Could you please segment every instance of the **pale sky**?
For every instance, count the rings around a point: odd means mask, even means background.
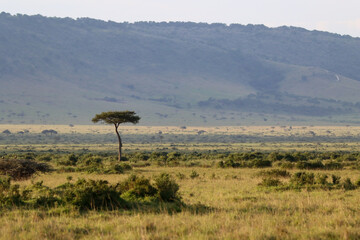
[[[211,23],[216,22],[226,23],[253,24],[263,24],[270,27],[275,27],[284,25],[302,27],[312,30],[314,29],[360,37],[360,0],[0,0],[0,11],[8,12],[12,14],[18,13],[31,15],[40,14],[46,16],[69,17],[73,18],[84,17],[122,22],[151,21],[182,21],[205,22]]]

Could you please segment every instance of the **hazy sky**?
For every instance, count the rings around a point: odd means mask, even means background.
[[[130,22],[139,21],[182,21],[235,23],[246,24],[250,23],[255,24],[264,24],[271,27],[287,25],[303,27],[311,30],[316,29],[350,35],[360,37],[360,0],[243,0],[124,0],[0,0],[0,10],[14,14],[19,13],[32,15],[39,14],[47,16],[70,17],[74,18],[85,17],[122,22],[126,21]]]

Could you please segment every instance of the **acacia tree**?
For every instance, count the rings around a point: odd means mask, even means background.
[[[98,122],[102,122],[106,124],[114,124],[115,128],[115,131],[117,135],[119,143],[118,156],[118,160],[121,161],[122,153],[122,142],[118,129],[119,125],[123,123],[131,123],[135,124],[139,122],[140,118],[140,117],[136,115],[134,111],[110,111],[108,112],[103,112],[99,114],[95,114],[97,115],[92,119],[92,122],[96,123]]]

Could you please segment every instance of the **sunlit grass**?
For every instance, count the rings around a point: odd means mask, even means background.
[[[125,210],[81,213],[73,209],[64,209],[60,207],[52,209],[29,210],[23,209],[0,209],[0,239],[214,239],[360,239],[360,189],[351,191],[318,189],[310,191],[305,190],[297,191],[293,190],[279,191],[258,186],[262,179],[257,173],[262,169],[218,168],[209,160],[199,159],[209,167],[160,167],[152,165],[148,167],[136,167],[124,174],[90,174],[82,172],[62,173],[56,172],[38,175],[28,180],[15,183],[23,187],[42,180],[44,185],[53,188],[69,181],[70,175],[75,182],[78,178],[107,180],[111,183],[116,183],[125,179],[131,174],[140,174],[152,179],[163,172],[170,173],[179,185],[183,202],[189,207],[178,213],[169,214],[166,210],[144,212]],[[360,143],[355,141],[351,142],[255,142],[233,143],[130,143],[124,142],[124,152],[145,151],[205,151],[226,151],[233,152],[256,151],[347,151],[352,152],[360,150]],[[252,136],[308,136],[312,135],[323,136],[350,136],[357,137],[360,133],[360,127],[330,127],[326,126],[304,127],[300,126],[270,127],[188,127],[184,129],[177,127],[160,127],[126,126],[121,131],[128,134],[156,134],[160,131],[164,134],[198,134],[198,130],[204,130],[208,134],[240,134]],[[19,152],[100,152],[115,153],[117,144],[35,144],[14,145],[0,145],[0,152]],[[0,132],[7,129],[13,132],[29,129],[30,132],[38,133],[45,129],[53,129],[62,133],[110,133],[114,135],[112,126],[95,125],[87,126],[66,126],[0,125]],[[360,171],[345,168],[344,170],[330,171],[311,171],[317,173],[336,174],[343,179],[350,178],[353,183],[360,179]],[[194,170],[198,176],[192,178]],[[300,170],[287,170],[292,173]],[[286,178],[283,182],[290,181]]]
[[[294,151],[319,151],[323,152],[328,151],[359,151],[360,147],[360,142],[279,142],[268,142],[264,143],[252,142],[247,143],[168,143],[124,143],[123,148],[125,153],[127,152],[142,151],[190,151],[225,151],[238,152],[247,151],[245,152],[254,151],[285,151],[289,152]],[[26,151],[47,152],[84,152],[88,151],[101,152],[115,152],[118,146],[117,144],[27,144],[23,145],[15,144],[9,145],[0,145],[0,151],[7,152],[22,152]]]
[[[119,128],[120,131],[125,134],[158,134],[160,130],[162,134],[198,134],[199,131],[203,130],[205,134],[236,135],[240,134],[252,136],[313,136],[314,134],[317,136],[330,136],[334,137],[349,136],[360,136],[360,126],[219,126],[215,127],[201,126],[142,126],[124,125]],[[6,130],[16,133],[20,131],[28,130],[31,133],[40,133],[44,130],[52,129],[61,134],[78,133],[78,134],[97,133],[101,134],[114,133],[114,128],[110,125],[101,125],[97,124],[89,125],[77,125],[73,126],[65,125],[22,125],[0,124],[0,133]]]
[[[184,203],[190,206],[195,206],[200,203],[208,207],[207,210],[197,213],[186,210],[179,213],[170,214],[165,211],[155,212],[131,212],[127,211],[105,212],[91,212],[80,214],[75,211],[65,212],[58,210],[46,211],[23,210],[3,211],[0,220],[1,239],[33,239],[37,238],[60,239],[72,239],[76,238],[93,239],[358,239],[360,235],[360,208],[358,202],[360,195],[360,190],[348,191],[341,190],[287,191],[277,191],[261,188],[257,184],[262,180],[257,174],[261,169],[237,169],[166,167],[152,167],[135,168],[133,172],[152,178],[162,172],[167,172],[173,175],[180,186],[180,191]],[[24,186],[29,184],[33,181],[43,181],[45,185],[53,187],[66,182],[68,176],[72,176],[74,182],[77,178],[104,179],[114,183],[123,180],[131,173],[119,175],[104,175],[77,173],[54,173],[41,175],[20,184]],[[344,178],[349,177],[354,181],[360,178],[359,171],[349,170],[341,171],[325,171],[328,174],[338,174]],[[190,177],[192,171],[196,171],[199,176],[195,178]],[[181,179],[177,177],[179,173],[185,175]],[[324,171],[314,171],[315,173]]]

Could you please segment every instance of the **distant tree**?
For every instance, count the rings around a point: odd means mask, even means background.
[[[11,134],[11,132],[7,129],[2,132],[4,134]]]
[[[118,160],[121,161],[122,153],[122,142],[118,129],[119,125],[123,123],[130,123],[137,124],[141,118],[134,113],[136,112],[130,111],[116,111],[112,112],[110,111],[108,112],[103,112],[99,114],[95,114],[97,115],[92,119],[92,122],[96,123],[98,122],[102,122],[106,124],[114,124],[115,128],[115,131],[117,135],[119,143],[118,156]]]
[[[58,132],[54,130],[50,129],[51,130],[44,130],[40,133],[47,135],[54,135],[58,134]]]
[[[201,130],[196,133],[199,135],[206,133],[206,131],[202,130]]]

